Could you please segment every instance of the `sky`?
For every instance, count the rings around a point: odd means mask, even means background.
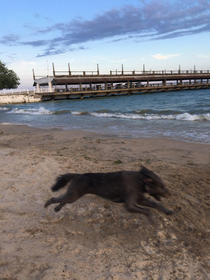
[[[32,69],[34,69],[36,77],[52,75],[52,63],[54,63],[56,71],[68,71],[68,63],[70,63],[71,71],[96,71],[99,64],[100,74],[106,74],[112,71],[121,70],[123,65],[124,71],[142,71],[144,66],[146,70],[178,70],[180,66],[182,70],[190,70],[195,68],[199,70],[210,70],[210,0],[108,0],[104,1],[94,0],[41,0],[0,0],[0,60],[5,63],[8,68],[14,70],[20,78],[20,89],[31,89],[33,85]]]

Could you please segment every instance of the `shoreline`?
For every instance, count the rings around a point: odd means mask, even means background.
[[[210,145],[210,143],[200,142],[192,142],[184,140],[177,139],[164,137],[143,137],[128,135],[123,135],[121,136],[117,134],[109,134],[98,132],[91,131],[87,131],[80,129],[66,129],[58,127],[41,127],[31,126],[26,124],[18,123],[10,123],[0,122],[0,127],[3,126],[24,126],[28,127],[32,129],[44,130],[49,131],[72,131],[76,132],[80,131],[80,132],[85,134],[85,133],[89,134],[98,135],[102,137],[112,137],[116,138],[133,139],[146,139],[144,140],[151,139],[157,139],[165,141],[173,141],[183,143],[193,144],[206,145]]]
[[[1,277],[5,279],[38,279],[42,280],[61,279],[74,279],[78,280],[95,279],[99,280],[158,279],[191,279],[202,280],[210,277],[210,249],[209,245],[210,229],[210,146],[206,144],[188,143],[176,140],[137,138],[125,138],[73,130],[42,129],[21,125],[6,125],[0,125],[0,175],[1,179],[0,190],[0,221],[1,225],[0,230],[1,239],[0,248],[0,269]],[[151,225],[143,215],[127,212],[122,204],[109,202],[93,195],[86,195],[74,203],[66,205],[60,212],[55,213],[52,206],[45,210],[44,203],[53,195],[49,187],[54,183],[57,176],[67,173],[112,172],[122,170],[139,170],[142,164],[157,174],[164,182],[171,193],[170,197],[160,202],[169,209],[176,211],[181,208],[180,212],[171,216],[167,216],[153,209],[151,211],[155,223]],[[62,191],[54,194],[58,197]]]
[[[191,161],[195,164],[210,164],[210,144],[202,143],[195,143],[187,142],[180,140],[169,139],[163,138],[143,138],[127,137],[112,135],[102,134],[94,132],[89,132],[81,130],[65,130],[58,128],[42,128],[32,127],[27,125],[3,123],[4,124],[0,124],[0,131],[8,133],[16,134],[28,133],[32,134],[37,133],[43,134],[43,135],[51,133],[58,138],[60,138],[64,141],[68,141],[68,139],[81,138],[87,137],[104,141],[112,139],[115,139],[120,142],[127,141],[127,145],[139,144],[138,153],[149,153],[150,149],[155,157],[166,160],[170,161],[170,155],[166,156],[169,149],[171,153],[171,162],[173,158],[178,164],[178,161],[186,163]],[[129,148],[132,149],[132,147]]]

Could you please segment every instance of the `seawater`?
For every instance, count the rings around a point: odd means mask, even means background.
[[[60,128],[66,130],[80,130],[117,136],[127,137],[164,138],[180,140],[188,142],[206,143],[210,144],[210,88],[203,90],[178,91],[161,93],[139,94],[128,96],[121,96],[79,99],[49,101],[45,102],[16,105],[7,105],[0,106],[0,123],[26,124],[33,127],[46,128]]]

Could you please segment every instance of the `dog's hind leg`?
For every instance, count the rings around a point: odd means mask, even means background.
[[[72,184],[71,186],[70,184],[68,191],[67,189],[67,193],[59,197],[53,197],[46,202],[44,206],[45,208],[52,204],[60,203],[59,204],[59,205],[54,208],[55,212],[61,211],[60,210],[64,205],[68,203],[72,203],[79,199],[81,197],[86,193],[81,191],[80,191],[73,186],[76,186]]]
[[[60,211],[63,206],[68,203],[72,203],[67,199],[66,195],[59,201],[59,205],[54,208],[55,213],[56,212]],[[72,202],[74,202],[73,200]]]
[[[52,204],[56,204],[59,203],[59,204],[55,209],[56,213],[57,212],[67,203],[66,195],[62,195],[64,196],[56,197],[58,198],[54,197],[50,198],[45,204],[44,206],[45,208]]]

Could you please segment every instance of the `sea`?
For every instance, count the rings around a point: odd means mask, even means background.
[[[201,90],[190,90],[128,95],[121,96],[103,97],[63,100],[45,101],[38,103],[32,103],[16,105],[0,105],[0,124],[8,123],[15,124],[24,124],[32,127],[45,128],[57,128],[65,130],[79,130],[112,136],[139,138],[159,138],[179,140],[192,143],[210,144],[210,89],[203,89]]]

